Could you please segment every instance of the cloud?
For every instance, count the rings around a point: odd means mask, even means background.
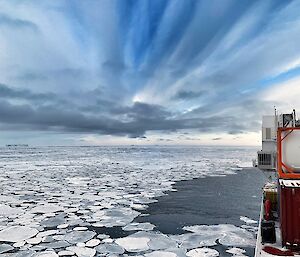
[[[29,0],[25,4],[18,1],[0,1],[0,43],[3,50],[0,54],[0,86],[1,128],[21,132],[26,130],[62,133],[88,133],[136,138],[142,138],[152,133],[160,134],[159,138],[166,138],[164,134],[176,131],[188,131],[190,136],[186,140],[198,138],[199,133],[212,133],[214,138],[225,138],[223,134],[246,136],[250,132],[255,133],[260,130],[261,115],[272,111],[273,105],[279,102],[295,102],[297,98],[281,92],[295,91],[297,83],[283,86],[290,72],[297,78],[300,57],[299,16],[300,4],[296,1],[225,1],[221,3],[215,0],[206,2],[189,0],[153,1],[106,0],[100,1],[54,1],[46,0],[38,3]]]
[[[199,92],[187,91],[183,90],[179,90],[175,95],[173,98],[175,100],[188,100],[198,98],[201,96],[202,96],[206,93],[203,91]]]
[[[25,89],[14,89],[3,84],[0,84],[0,98],[6,98],[25,99],[35,101],[35,100],[40,101],[45,101],[53,99],[55,99],[55,94],[51,93],[33,93],[29,90]]]
[[[2,13],[0,13],[0,27],[7,27],[11,29],[29,29],[36,32],[38,31],[38,26],[34,23],[30,21],[22,19],[14,18],[9,17],[9,16]]]
[[[227,114],[222,116],[218,115],[214,115],[207,117],[188,115],[183,116],[179,113],[171,112],[162,106],[137,102],[132,105],[108,106],[106,110],[102,109],[90,111],[81,109],[81,105],[66,101],[63,102],[64,108],[57,104],[60,100],[57,95],[44,93],[42,94],[34,93],[28,90],[15,90],[7,86],[0,85],[0,98],[10,99],[9,101],[5,100],[0,100],[0,123],[4,125],[8,125],[15,130],[29,129],[68,132],[91,132],[106,135],[111,135],[135,137],[143,137],[147,132],[154,131],[172,131],[188,129],[195,129],[202,132],[217,131],[231,131],[250,129],[249,122],[245,122],[238,123],[235,117]],[[26,103],[21,104],[15,99],[26,99]],[[101,99],[98,99],[99,106],[101,106]],[[44,104],[47,100],[48,104]]]

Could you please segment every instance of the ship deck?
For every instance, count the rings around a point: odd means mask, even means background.
[[[300,257],[300,253],[293,252],[287,251],[287,249],[283,247],[282,248],[281,239],[281,234],[280,223],[277,221],[275,221],[276,241],[277,242],[273,244],[267,243],[262,243],[261,230],[261,222],[263,215],[263,202],[261,206],[261,207],[258,232],[257,237],[255,253],[255,257],[268,257],[285,256],[289,256]],[[264,250],[265,247],[271,247],[280,251],[282,251],[282,254],[276,255],[277,254],[272,254],[265,251]]]

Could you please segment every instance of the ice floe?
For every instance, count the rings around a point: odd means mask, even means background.
[[[217,250],[209,248],[196,248],[198,249],[194,249],[186,253],[188,254],[185,254],[189,257],[217,257],[219,256],[219,252]]]
[[[115,242],[129,252],[140,252],[145,251],[149,249],[148,242],[150,242],[150,239],[145,237],[135,237],[131,236],[131,237],[116,239]]]
[[[140,231],[138,230],[145,231],[150,231],[154,229],[155,227],[156,226],[152,224],[147,222],[148,223],[131,223],[123,227],[123,230],[126,231]]]
[[[98,253],[101,254],[110,254],[108,253],[115,254],[123,254],[125,251],[125,249],[121,246],[115,243],[104,243],[99,245],[95,248]]]
[[[257,224],[257,221],[251,219],[245,216],[241,216],[240,219],[240,220],[245,222],[247,224]]]
[[[60,256],[71,256],[75,255],[75,252],[66,250],[62,250],[64,251],[59,251],[58,254]]]
[[[66,249],[69,251],[73,252],[79,257],[91,257],[95,256],[96,252],[96,250],[91,248],[83,247],[71,246],[73,247],[67,247]]]
[[[88,247],[94,247],[100,244],[101,241],[98,239],[92,239],[88,241],[88,243],[87,241],[85,245]]]
[[[21,208],[13,208],[8,205],[2,204],[0,204],[0,216],[11,216],[16,215],[23,212],[23,211],[19,209]]]
[[[146,254],[144,255],[147,257],[177,257],[177,254],[172,252],[162,251],[154,251],[154,252]]]
[[[31,209],[31,212],[34,213],[52,213],[60,211],[64,210],[63,209],[62,207],[57,205],[51,204],[42,204],[44,205],[37,206]]]
[[[243,249],[235,247],[234,247],[227,249],[226,252],[232,254],[234,256],[244,256],[244,253],[247,252]]]
[[[255,245],[255,241],[254,237],[252,233],[242,228],[229,224],[221,224],[217,225],[210,225],[212,226],[205,225],[187,226],[182,229],[195,233],[197,235],[203,236],[205,238],[209,237],[208,238],[217,240],[222,244],[228,246],[253,246]]]
[[[10,246],[12,245],[6,244],[0,244],[0,254],[5,253],[14,249],[14,247]]]
[[[80,242],[84,243],[92,239],[96,234],[95,232],[91,231],[73,231],[69,233],[68,233],[62,237],[62,238],[70,243],[75,244],[80,243]]]
[[[38,230],[34,228],[23,226],[10,226],[12,227],[8,227],[0,231],[0,241],[7,242],[17,242],[25,240],[35,236],[38,232]]]
[[[53,251],[43,251],[38,253],[37,253],[32,256],[34,257],[58,257],[58,255]]]

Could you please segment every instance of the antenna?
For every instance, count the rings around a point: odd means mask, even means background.
[[[276,132],[278,127],[278,123],[277,110],[275,104],[274,107],[274,112],[275,116],[274,117],[275,126],[275,130]],[[277,133],[276,134],[277,136]]]

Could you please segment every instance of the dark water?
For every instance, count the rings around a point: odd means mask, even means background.
[[[258,221],[260,211],[261,195],[261,189],[266,180],[264,176],[260,171],[253,169],[243,169],[235,174],[222,177],[210,177],[178,182],[174,187],[178,191],[167,193],[169,194],[158,198],[158,202],[151,204],[145,212],[149,214],[148,216],[138,217],[136,221],[143,222],[150,222],[156,225],[158,230],[166,234],[179,234],[183,233],[182,226],[205,224],[209,225],[216,224],[233,224],[237,226],[246,224],[240,220],[240,216],[245,216]],[[220,245],[214,248],[220,252],[221,256],[227,256],[225,252],[226,248]],[[246,249],[248,255],[252,256],[255,249]]]

